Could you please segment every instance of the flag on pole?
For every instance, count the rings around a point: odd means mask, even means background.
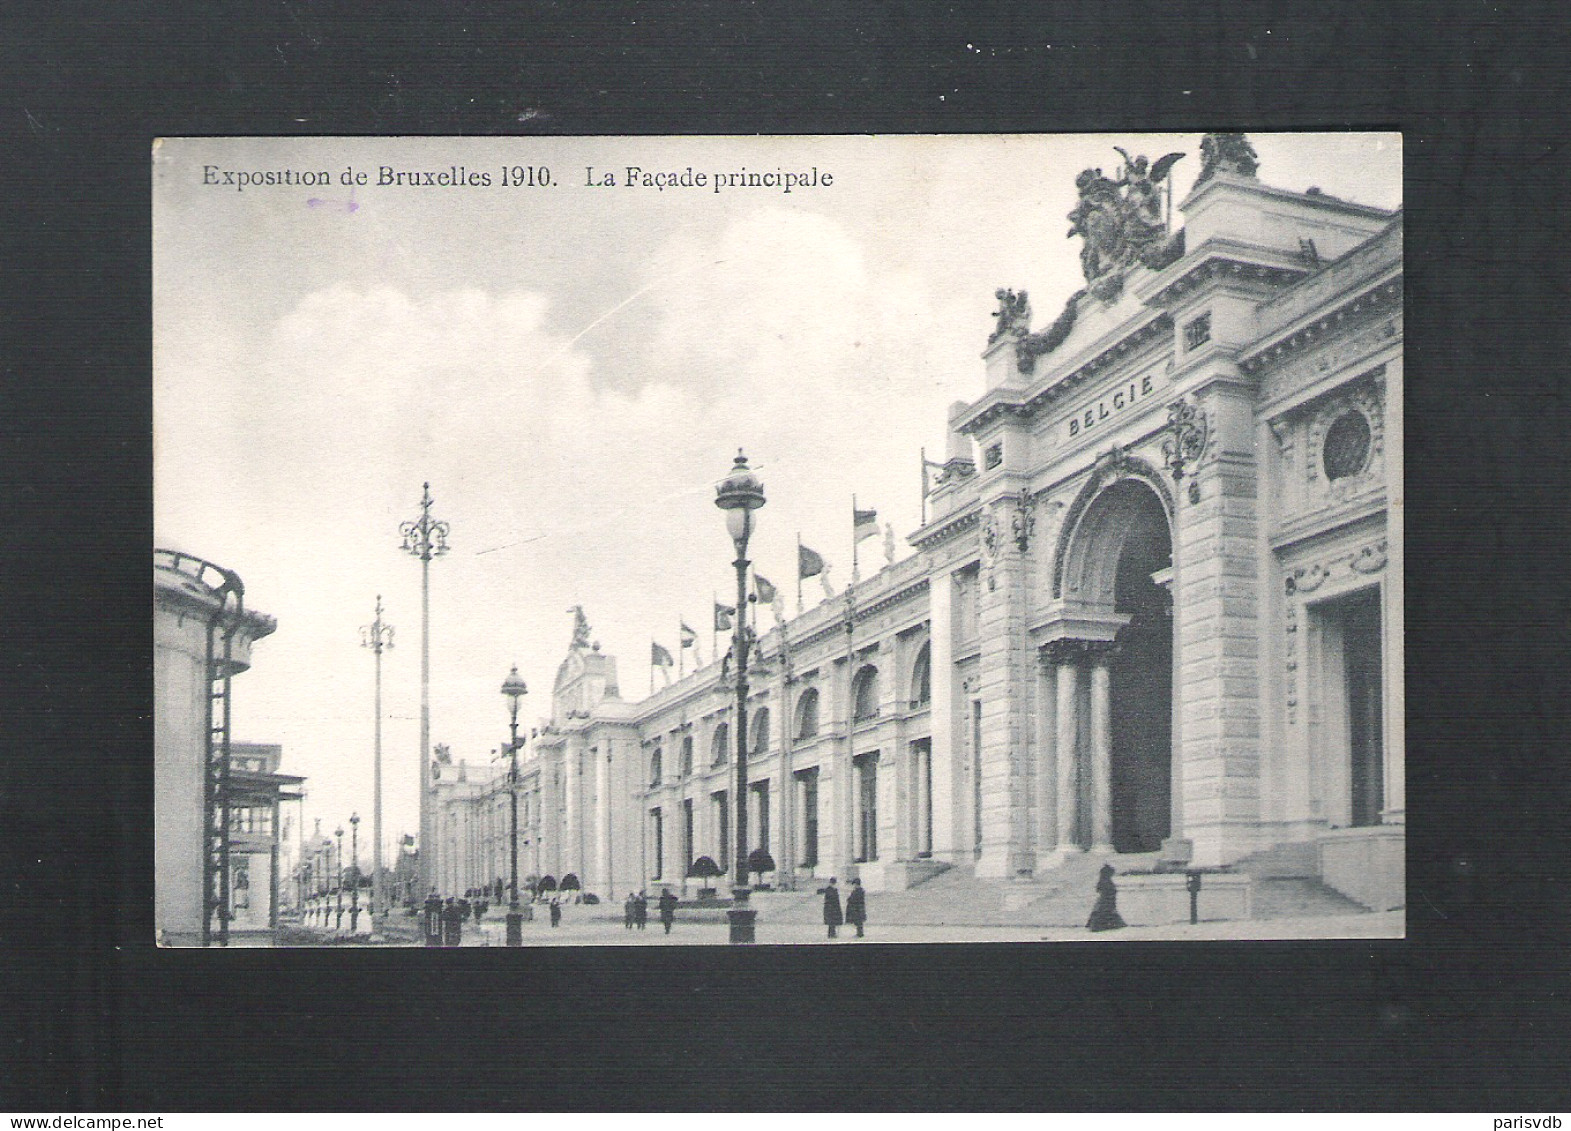
[[[660,668],[666,687],[670,682],[670,668],[675,665],[671,653],[656,642],[652,642],[650,682],[650,693],[653,694],[654,688],[653,672],[655,668]]]
[[[768,604],[773,604],[778,598],[777,588],[764,577],[754,571],[754,582],[755,592],[759,601]]]
[[[823,557],[811,549],[799,543],[799,579],[804,579],[815,576],[823,572],[825,565]]]
[[[855,543],[859,543],[867,538],[876,536],[880,533],[879,528],[876,509],[859,509],[853,505],[853,534]]]
[[[685,619],[679,619],[679,651],[678,658],[679,676],[683,674],[685,667],[685,658],[686,650],[692,648],[695,654],[695,669],[701,662],[696,644],[697,640],[697,633],[685,623]]]
[[[722,604],[717,601],[714,604],[714,628],[715,632],[731,631],[733,627],[732,617],[736,614],[736,607]]]

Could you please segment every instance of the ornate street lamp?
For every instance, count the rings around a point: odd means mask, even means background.
[[[506,923],[506,946],[517,947],[522,945],[521,923],[522,919],[518,895],[518,840],[517,765],[518,751],[522,743],[518,735],[518,715],[521,698],[528,693],[515,663],[500,690],[509,701],[511,736],[510,747],[509,787],[511,824],[510,843],[510,900]]]
[[[748,637],[744,613],[747,607],[746,577],[748,565],[747,549],[754,525],[754,512],[762,507],[766,500],[761,482],[748,467],[745,456],[740,449],[731,472],[717,487],[716,505],[724,511],[728,531],[736,548],[737,610],[734,625],[733,650],[736,674],[736,715],[734,728],[736,737],[736,839],[733,907],[728,911],[731,944],[754,943],[756,911],[748,907],[747,862],[747,677]]]
[[[447,536],[450,530],[448,523],[433,519],[430,512],[433,501],[427,481],[423,486],[420,519],[401,523],[404,550],[422,561],[422,650],[421,654],[420,789],[419,874],[423,890],[431,889],[434,837],[431,822],[431,763],[429,695],[429,566],[432,559],[448,553]]]
[[[351,933],[357,933],[358,917],[359,913],[358,904],[359,877],[358,860],[358,826],[360,819],[356,813],[351,816],[350,821],[352,832],[352,863],[350,871],[352,876],[351,899]]]
[[[336,877],[337,881],[335,931],[341,929],[343,914],[343,888],[342,839],[344,832],[340,825],[335,832],[337,840],[337,862]]]
[[[363,646],[372,650],[375,657],[374,799],[373,814],[373,883],[370,908],[373,930],[385,926],[389,900],[384,876],[382,811],[382,740],[381,675],[383,651],[393,647],[393,627],[383,622],[381,596],[376,597],[376,616],[372,624],[361,628]]]

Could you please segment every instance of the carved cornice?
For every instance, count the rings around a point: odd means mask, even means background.
[[[1093,664],[1108,662],[1117,654],[1117,644],[1110,640],[1092,640],[1072,638],[1061,638],[1042,645],[1039,653],[1048,663],[1061,666],[1089,663]]]
[[[1335,574],[1339,567],[1345,566],[1353,573],[1367,575],[1382,571],[1388,562],[1388,540],[1383,537],[1354,551],[1340,554],[1306,566],[1293,569],[1284,577],[1284,590],[1288,597],[1313,593]]]
[[[1152,305],[1167,305],[1213,280],[1280,286],[1294,283],[1308,274],[1307,268],[1281,266],[1254,262],[1215,252],[1199,258],[1187,269],[1149,296],[1147,302]]]
[[[1023,420],[1030,420],[1045,408],[1071,394],[1084,384],[1158,338],[1172,334],[1172,319],[1166,312],[1162,312],[1025,400],[1008,399],[1001,390],[995,390],[999,395],[992,402],[969,418],[962,416],[956,424],[957,430],[967,434],[975,434],[993,421],[1009,414]]]
[[[1404,290],[1403,280],[1400,276],[1378,285],[1326,312],[1316,319],[1266,343],[1252,347],[1239,361],[1240,369],[1252,375],[1277,367],[1315,345],[1350,322],[1364,322],[1401,308]],[[1396,336],[1394,328],[1388,336]]]
[[[971,508],[940,523],[930,526],[926,532],[919,531],[911,541],[912,545],[921,550],[930,550],[962,533],[979,523],[982,511],[978,505]]]

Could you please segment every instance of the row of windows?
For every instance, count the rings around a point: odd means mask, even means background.
[[[853,683],[853,716],[858,722],[879,717],[880,688],[878,667],[869,664],[858,670]],[[795,739],[808,739],[818,735],[820,724],[820,691],[816,688],[808,688],[798,698],[793,731]],[[931,699],[930,646],[924,644],[912,669],[911,701],[914,706],[926,705]],[[762,706],[753,716],[750,726],[750,752],[755,758],[768,750],[770,709]],[[716,727],[711,745],[711,766],[728,762],[733,752],[729,724],[722,722]],[[689,735],[681,740],[679,774],[683,779],[693,773],[693,738]],[[649,782],[651,787],[660,785],[664,781],[663,752],[658,748],[651,754]]]

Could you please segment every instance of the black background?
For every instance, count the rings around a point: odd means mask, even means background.
[[[1565,19],[1551,3],[1102,4],[1005,6],[726,4],[455,4],[159,6],[10,5],[0,17],[0,477],[3,642],[0,1107],[15,1111],[757,1109],[1435,1109],[1518,1113],[1569,1107],[1565,1065],[1567,941],[1566,555]],[[152,947],[150,530],[150,142],[155,135],[1147,131],[1401,128],[1405,155],[1409,940],[1366,943],[479,951],[158,951]]]

